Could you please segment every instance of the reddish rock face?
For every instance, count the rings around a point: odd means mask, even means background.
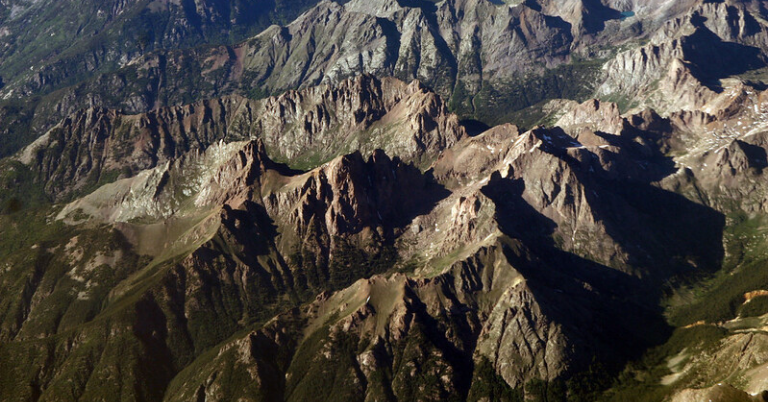
[[[313,168],[344,153],[359,149],[367,158],[377,149],[399,156],[401,160],[425,167],[444,149],[454,144],[467,134],[455,115],[450,114],[440,98],[417,82],[406,84],[393,79],[379,80],[369,75],[347,81],[336,87],[326,86],[288,93],[261,101],[253,101],[238,97],[230,97],[183,106],[159,109],[145,114],[131,115],[99,108],[82,110],[69,117],[20,153],[19,160],[33,168],[49,194],[57,198],[65,197],[85,187],[122,177],[129,177],[142,170],[156,167],[192,153],[201,153],[214,143],[259,139],[269,151],[271,157],[304,168]]]

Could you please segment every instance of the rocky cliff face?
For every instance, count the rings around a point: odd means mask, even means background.
[[[709,3],[660,1],[651,4],[627,2],[514,2],[502,5],[483,0],[453,0],[438,4],[377,0],[373,2],[320,2],[291,23],[270,27],[238,43],[223,45],[213,38],[230,34],[241,13],[253,13],[248,5],[197,4],[192,12],[191,4],[150,5],[147,16],[172,14],[189,8],[188,17],[203,25],[175,24],[178,35],[216,45],[187,48],[172,40],[161,51],[135,50],[107,74],[63,79],[57,71],[37,73],[20,98],[18,84],[1,89],[8,105],[6,136],[13,140],[3,153],[12,153],[46,131],[59,120],[81,108],[101,107],[135,113],[235,94],[255,98],[322,84],[336,84],[363,73],[380,77],[393,76],[404,81],[419,80],[439,94],[463,117],[496,124],[540,113],[541,103],[554,98],[569,98],[580,102],[595,94],[619,102],[623,109],[632,106],[651,106],[662,112],[699,108],[711,94],[706,89],[718,92],[717,80],[764,67],[767,39],[763,9],[750,2]],[[310,4],[277,4],[267,15],[291,14]],[[248,14],[249,21],[268,21],[267,16]],[[95,67],[77,67],[72,70],[93,71]],[[61,89],[49,94],[48,87]],[[532,113],[520,115],[522,108]],[[26,96],[44,94],[41,98]]]
[[[449,0],[435,4],[378,1],[317,4],[293,22],[272,26],[240,44],[145,52],[115,71],[22,105],[5,104],[2,118],[62,119],[55,124],[29,123],[46,133],[0,164],[0,394],[2,400],[243,400],[627,400],[634,396],[757,400],[765,388],[766,278],[764,274],[767,203],[763,171],[768,164],[768,96],[759,83],[766,45],[764,10],[758,2],[512,1],[505,5],[475,0]],[[488,105],[542,114],[549,124],[530,128],[508,124],[468,131],[451,109],[477,116]],[[228,26],[224,15],[237,16],[246,4],[194,3],[194,14]],[[570,93],[582,67],[592,71],[583,86],[601,98],[580,102],[551,97]],[[37,3],[10,2],[3,21],[32,17]],[[152,12],[192,11],[192,4],[149,3]],[[57,86],[57,77],[28,90],[32,93]],[[114,15],[126,14],[133,3],[119,4]],[[737,64],[714,57],[736,56]],[[15,80],[4,93],[21,88]]]
[[[664,326],[652,309],[659,296],[650,290],[674,276],[695,269],[710,269],[721,257],[720,214],[650,185],[670,171],[663,150],[675,145],[669,122],[651,111],[623,117],[614,104],[591,101],[574,107],[560,119],[563,127],[522,132],[509,124],[469,138],[437,96],[419,85],[363,76],[334,87],[324,86],[255,102],[233,97],[133,116],[101,109],[87,110],[68,119],[17,156],[55,196],[55,184],[69,179],[85,195],[56,210],[54,225],[69,233],[11,250],[8,289],[24,294],[21,304],[6,304],[4,325],[8,346],[1,359],[13,359],[16,353],[46,354],[50,349],[26,347],[27,336],[59,336],[61,330],[79,340],[116,332],[114,328],[129,328],[134,335],[107,335],[98,352],[76,342],[58,354],[61,361],[39,376],[19,365],[17,375],[40,383],[33,389],[13,387],[3,391],[9,396],[40,394],[40,399],[51,398],[74,376],[117,369],[131,374],[109,382],[98,375],[74,389],[78,399],[115,391],[130,399],[240,398],[304,400],[331,374],[339,386],[321,389],[328,398],[410,398],[417,394],[431,399],[488,397],[487,383],[495,383],[507,392],[537,393],[525,385],[539,379],[555,385],[588,369],[595,355],[608,364],[619,364],[639,346],[654,341]],[[354,152],[334,157],[303,173],[273,161],[273,156],[295,161],[301,149],[279,146],[287,138],[314,146],[371,138]],[[80,358],[126,347],[138,366],[103,360],[87,369],[75,364]],[[127,166],[123,177],[90,191],[85,179],[103,166]],[[93,250],[84,240],[95,227],[112,229],[118,242]],[[37,270],[23,280],[25,247],[41,248]],[[92,276],[109,267],[125,267],[97,286]],[[148,384],[146,389],[118,390],[132,381]],[[71,153],[55,152],[59,143],[78,148]],[[670,210],[662,214],[650,206],[661,201]],[[82,303],[74,316],[60,308]],[[232,386],[234,375],[249,385]],[[111,155],[128,148],[128,158]],[[66,269],[49,270],[54,260]],[[142,360],[151,350],[156,362]],[[211,361],[204,352],[218,350]],[[62,284],[73,283],[74,294]]]
[[[184,1],[152,1],[144,2],[117,0],[80,2],[20,1],[10,0],[1,6],[0,19],[4,43],[0,51],[0,74],[3,78],[3,95],[14,96],[45,93],[74,84],[84,79],[126,65],[130,60],[158,49],[181,49],[206,43],[221,44],[240,40],[257,33],[275,23],[285,23],[294,19],[303,11],[317,3],[312,1],[268,1],[254,0],[229,2],[212,0]]]
[[[768,29],[760,16],[752,14],[749,6],[736,2],[704,3],[695,6],[682,15],[669,21],[650,37],[650,44],[620,53],[602,67],[607,80],[597,89],[598,96],[621,96],[625,99],[644,99],[640,104],[654,107],[661,111],[690,110],[699,109],[721,89],[716,80],[764,66]]]
[[[323,86],[256,101],[234,96],[182,106],[161,109],[140,115],[127,115],[121,112],[96,108],[82,110],[67,118],[21,152],[17,159],[37,173],[39,181],[52,196],[61,197],[97,184],[104,184],[119,177],[129,177],[142,170],[163,165],[186,154],[204,151],[210,144],[259,138],[277,161],[289,161],[294,167],[309,168],[317,166],[344,152],[359,150],[368,156],[376,149],[381,149],[421,166],[427,166],[440,150],[453,144],[466,135],[456,116],[449,114],[443,101],[416,81],[409,85],[393,79],[379,80],[369,75],[349,80],[336,87]]]
[[[546,60],[547,66],[552,67],[567,61],[567,50],[572,39],[565,25],[528,7],[502,8],[485,1],[449,2],[437,8],[426,6],[403,6],[394,1],[351,2],[343,6],[329,1],[323,2],[285,27],[271,27],[255,37],[233,47],[216,47],[189,52],[158,53],[134,60],[127,69],[151,81],[163,75],[171,83],[192,77],[197,81],[209,83],[211,90],[203,89],[209,97],[215,92],[232,91],[246,92],[255,86],[263,93],[272,93],[324,83],[335,83],[361,73],[396,77],[406,81],[421,80],[443,95],[451,94],[457,79],[464,79],[477,90],[483,79],[497,81],[508,79],[514,74],[530,70],[535,61]],[[160,87],[161,93],[148,93],[142,103],[148,106],[178,95],[172,85]],[[109,84],[109,80],[101,79],[102,85]],[[114,88],[124,93],[130,89]],[[285,65],[291,68],[276,68]]]

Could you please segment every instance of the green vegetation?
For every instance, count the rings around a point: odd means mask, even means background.
[[[12,100],[0,102],[0,122],[4,122],[0,127],[0,158],[11,155],[30,143],[35,140],[35,132],[31,129],[32,123],[35,117],[36,108],[39,102],[39,98],[32,97],[21,100]]]
[[[453,390],[446,389],[441,378],[444,374],[450,378],[452,386],[464,392],[461,388],[461,380],[468,379],[471,373],[456,372],[462,368],[450,365],[461,357],[457,355],[440,357],[433,351],[439,348],[439,334],[445,330],[432,323],[426,323],[421,320],[415,320],[414,324],[410,330],[406,339],[396,344],[396,349],[392,352],[394,356],[392,380],[393,390],[398,400],[411,401],[423,400],[440,401],[463,401],[463,396]],[[451,375],[448,375],[449,366]],[[462,360],[467,364],[471,362]]]
[[[158,242],[176,253],[155,260],[139,255],[121,231],[93,222],[71,227],[53,219],[58,207],[52,207],[32,170],[17,161],[4,160],[0,162],[0,358],[0,398],[91,400],[115,398],[157,401],[190,383],[225,383],[220,398],[234,401],[242,391],[267,400],[357,400],[367,393],[377,400],[469,400],[558,402],[660,400],[673,389],[661,383],[673,371],[669,359],[712,351],[729,332],[712,324],[737,317],[758,317],[768,312],[768,297],[761,296],[744,305],[744,292],[768,288],[768,254],[764,219],[734,212],[725,235],[727,256],[722,271],[699,284],[700,277],[690,279],[689,298],[669,307],[669,321],[679,327],[664,344],[651,349],[617,375],[597,362],[569,378],[549,382],[533,379],[517,390],[510,387],[486,357],[472,363],[472,340],[455,334],[482,329],[483,311],[465,321],[436,321],[430,308],[408,293],[407,336],[377,349],[366,332],[340,330],[336,312],[318,329],[306,334],[300,329],[269,328],[277,333],[274,343],[262,334],[250,333],[279,313],[289,311],[301,317],[300,307],[321,291],[344,289],[359,279],[397,270],[411,272],[419,263],[398,261],[398,251],[390,241],[359,236],[329,238],[320,217],[313,217],[301,239],[280,239],[281,244],[295,244],[295,250],[285,262],[273,242],[288,234],[263,234],[275,228],[250,221],[224,222],[215,235],[195,233],[195,252],[171,244],[174,238],[158,235]],[[165,37],[173,16],[141,8],[130,10],[111,26],[103,19],[81,26],[89,36],[50,59],[55,66],[27,89],[44,94],[118,67],[120,55],[142,53],[165,46],[193,46],[208,40],[226,43],[269,22],[282,22],[314,1],[302,0],[275,1],[267,11],[248,0],[213,5],[213,14],[225,16],[223,28],[182,7],[195,34],[174,42]],[[482,82],[480,92],[473,95],[461,80],[455,86],[449,106],[460,114],[493,124],[510,120],[526,128],[546,121],[545,102],[556,97],[581,101],[590,95],[602,60],[578,61],[536,74],[522,74],[507,82]],[[182,57],[181,52],[158,58],[160,64],[178,56],[173,69],[129,67],[76,88],[73,93],[103,94],[106,103],[121,104],[124,94],[171,103],[186,103],[226,90],[228,75],[236,68],[231,59],[199,81],[204,69],[198,59],[212,48],[203,46]],[[0,156],[11,154],[34,139],[34,118],[44,101],[31,97],[28,103],[11,100],[0,105],[0,121],[13,121],[3,129]],[[80,195],[116,179],[123,171],[93,169]],[[50,149],[57,159],[76,160],[80,151],[74,143],[61,141]],[[46,43],[30,39],[30,55],[40,60],[64,39]],[[327,160],[319,153],[308,153],[291,161],[294,167],[312,168]],[[358,358],[363,351],[377,353],[377,371],[364,374]],[[695,236],[673,228],[662,218],[654,230],[671,237]],[[270,93],[246,73],[249,97],[261,98]],[[453,80],[451,69],[444,60],[436,81],[447,84]],[[427,285],[448,286],[451,278],[422,278]],[[122,47],[107,55],[102,47],[118,38]],[[11,60],[0,71],[21,72],[20,62]],[[461,60],[462,65],[478,73],[480,60]],[[65,17],[46,13],[54,27],[66,23]],[[633,106],[630,98],[615,98],[622,110]],[[633,202],[654,210],[658,205],[639,198]],[[466,250],[458,248],[442,261],[452,261]],[[448,336],[468,342],[461,351]],[[689,255],[668,253],[676,260],[688,260]],[[64,176],[66,167],[59,167],[54,176]],[[455,314],[443,306],[444,316]]]
[[[554,401],[563,400],[562,395],[567,393],[567,401],[572,402],[589,402],[597,400],[603,392],[611,386],[611,382],[615,375],[615,370],[611,370],[594,357],[592,362],[586,370],[577,373],[566,381],[564,385],[552,384],[547,388],[548,397],[547,401]]]
[[[526,130],[531,129],[536,126],[553,126],[556,122],[558,117],[557,113],[559,110],[554,112],[546,111],[545,108],[549,101],[547,100],[511,113],[508,116],[509,121],[515,124],[522,130]]]
[[[317,255],[310,247],[309,242],[303,242],[289,258],[290,263],[294,266],[298,274],[298,284],[302,287],[300,291],[306,293],[306,297],[310,297],[317,292],[325,289],[334,290],[342,289],[359,279],[386,272],[393,268],[398,263],[397,252],[392,244],[384,243],[375,243],[365,247],[359,247],[352,244],[349,239],[337,237],[333,240],[337,247],[330,252],[330,264],[324,255]]]
[[[557,381],[549,382],[539,379],[534,379],[527,382],[524,387],[528,400],[539,402],[564,402],[568,400],[567,388],[562,381]]]
[[[526,401],[547,402],[591,402],[599,400],[604,391],[610,387],[613,376],[601,363],[595,361],[584,371],[578,373],[566,380],[558,379],[550,382],[539,379],[534,379],[527,382],[522,389],[512,389],[495,370],[487,358],[483,357],[476,363],[472,385],[469,393],[468,402],[484,400],[518,402]]]
[[[756,317],[768,314],[768,296],[760,296],[750,300],[749,302],[743,305],[739,311],[739,315],[742,317]]]
[[[361,278],[367,278],[373,275],[386,272],[396,264],[398,255],[393,245],[384,243],[378,244],[373,247],[376,251],[373,253],[367,253],[362,250],[351,245],[347,239],[337,237],[336,241],[337,247],[333,252],[333,258],[329,268],[330,277],[329,284],[332,289],[341,289],[351,284],[355,281]]]
[[[524,402],[524,394],[519,390],[511,388],[501,376],[496,371],[487,357],[482,356],[475,366],[472,383],[467,402],[474,402],[484,400],[484,397],[491,401],[508,402]]]
[[[181,6],[169,7],[143,1],[125,7],[115,4],[89,0],[75,8],[62,3],[49,2],[19,19],[7,21],[7,26],[14,35],[0,54],[4,60],[0,73],[6,83],[14,83],[28,78],[29,66],[38,67],[33,71],[42,71],[40,81],[26,84],[39,94],[47,93],[116,69],[127,54],[132,56],[160,49],[181,49],[206,44],[231,44],[255,35],[273,24],[286,24],[315,4],[316,0],[275,0],[264,3],[258,0],[215,1],[209,3],[201,16],[193,4],[183,2]],[[178,31],[176,21],[185,21],[190,28]],[[111,15],[112,10],[120,10],[119,14]]]
[[[290,380],[286,383],[287,401],[307,401],[312,400],[321,401],[342,400],[347,401],[362,400],[365,382],[365,376],[359,371],[355,356],[359,353],[358,346],[357,336],[341,331],[333,333],[333,348],[329,353],[324,355],[321,351],[330,334],[326,327],[312,334],[299,348],[290,366]]]
[[[59,400],[74,400],[82,395],[107,394],[114,391],[114,381],[104,381],[98,389],[86,390],[82,388],[96,367],[109,367],[119,360],[126,359],[121,365],[127,374],[144,353],[138,339],[121,335],[112,328],[109,320],[97,319],[104,308],[104,302],[115,285],[148,261],[134,254],[125,238],[117,230],[101,227],[72,227],[50,219],[50,207],[29,208],[0,216],[0,291],[0,339],[4,340],[0,348],[0,400],[39,393],[45,380],[38,377],[39,367],[47,367],[58,376],[46,385],[45,393],[59,395]],[[133,390],[138,394],[150,397],[151,381]],[[152,377],[155,370],[147,367],[145,375]],[[73,347],[73,339],[82,339]],[[7,341],[17,336],[23,340]],[[55,356],[57,360],[48,360],[48,356]],[[120,321],[121,317],[113,316],[113,320]],[[111,331],[113,336],[105,341]]]
[[[602,101],[615,103],[618,107],[621,113],[624,113],[638,105],[637,101],[628,95],[624,94],[612,94],[601,99]]]
[[[748,217],[741,212],[730,214],[728,218],[729,224],[724,235],[727,257],[723,264],[723,269],[713,276],[689,287],[687,291],[694,298],[690,302],[677,306],[672,306],[669,313],[670,322],[679,327],[701,321],[712,323],[725,321],[735,318],[739,308],[744,303],[744,294],[753,290],[768,289],[768,272],[765,268],[768,264],[768,252],[764,240],[767,230],[762,217]]]
[[[41,186],[35,183],[35,179],[34,175],[29,168],[19,162],[8,160],[4,160],[0,162],[0,215],[7,214],[12,214],[30,208],[37,208],[47,204],[48,200]]]
[[[649,349],[639,361],[629,363],[616,379],[611,389],[598,400],[603,401],[649,402],[662,400],[675,390],[670,386],[662,384],[662,378],[672,373],[668,364],[669,359],[676,356],[695,356],[711,350],[716,347],[727,333],[727,330],[709,325],[703,325],[677,329],[665,344]]]
[[[749,216],[739,210],[728,215],[724,236],[726,257],[719,271],[706,277],[689,277],[686,285],[672,293],[667,311],[669,322],[678,327],[664,344],[650,349],[638,361],[630,362],[601,400],[610,401],[656,401],[664,399],[679,387],[693,381],[701,387],[706,379],[699,377],[695,367],[687,371],[681,371],[691,357],[710,352],[721,345],[721,341],[730,333],[718,324],[738,317],[755,317],[768,313],[768,297],[760,296],[745,304],[745,293],[768,288],[768,256],[765,241],[767,231],[764,216]],[[662,379],[676,373],[675,382],[668,385],[662,384]],[[710,379],[716,382],[723,379]]]
[[[45,1],[20,18],[3,22],[10,35],[4,37],[6,47],[0,48],[0,87],[14,88],[14,96],[0,102],[0,157],[11,155],[35,139],[71,111],[91,105],[90,98],[98,99],[100,106],[137,111],[136,99],[148,99],[151,107],[155,99],[166,104],[181,104],[221,95],[227,76],[232,73],[233,65],[228,63],[200,79],[201,71],[197,58],[214,45],[230,45],[255,35],[275,23],[286,24],[315,4],[318,0],[245,0],[208,2],[204,15],[198,15],[194,4],[186,1],[181,4],[141,1],[119,6],[114,0],[105,1],[86,0],[73,7],[61,2]],[[163,51],[162,64],[178,62],[177,68],[140,70],[136,66],[125,66],[126,60],[155,51]],[[251,89],[250,96],[263,97],[267,92]],[[186,21],[188,29],[178,29],[178,21]],[[111,10],[120,10],[119,14],[110,16]],[[255,88],[252,83],[244,81],[248,88]],[[184,49],[183,56],[172,51]],[[133,100],[129,106],[125,102],[130,96]]]
[[[511,122],[529,128],[527,125],[537,124],[545,116],[537,106],[551,99],[567,99],[583,101],[592,96],[596,79],[604,60],[579,60],[551,69],[544,69],[542,74],[530,73],[516,76],[505,82],[483,82],[481,88],[471,101],[465,100],[471,96],[462,83],[457,84],[449,104],[452,110],[464,118],[470,118],[478,120],[489,125]]]

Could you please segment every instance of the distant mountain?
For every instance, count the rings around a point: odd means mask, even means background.
[[[651,93],[676,59],[681,61],[695,79],[713,88],[715,80],[765,67],[766,29],[764,8],[754,2],[663,2],[640,5],[621,2],[597,6],[590,2],[526,2],[515,5],[497,5],[485,0],[402,3],[393,0],[355,1],[343,4],[324,1],[283,27],[274,26],[236,45],[206,46],[187,49],[168,38],[172,50],[134,52],[119,63],[119,70],[79,82],[85,75],[66,81],[74,85],[38,99],[19,94],[41,94],[64,85],[63,76],[54,68],[8,83],[0,92],[8,100],[0,117],[5,121],[6,155],[45,131],[57,121],[80,108],[98,106],[140,113],[166,105],[178,105],[230,94],[259,98],[291,89],[338,82],[361,73],[395,77],[405,81],[417,79],[440,94],[463,119],[476,119],[488,124],[516,121],[530,127],[546,119],[546,101],[561,98],[583,101],[595,94],[625,107],[645,104],[663,108]],[[202,33],[188,41],[227,42]],[[94,71],[94,67],[79,68],[74,71]]]
[[[236,42],[259,32],[273,24],[288,23],[317,2],[309,0],[243,0],[231,1],[209,0],[173,0],[129,1],[121,0],[89,1],[5,0],[0,5],[0,76],[4,85],[12,89],[15,96],[45,93],[123,66],[136,57],[158,49],[179,49],[206,44],[222,44]]]
[[[131,60],[154,51],[236,43],[260,32],[273,24],[286,24],[317,2],[297,0],[196,1],[192,0],[170,1],[91,1],[5,0],[0,3],[0,99],[1,138],[0,155],[7,156],[43,133],[62,118],[76,110],[96,103],[106,107],[118,105],[97,99],[77,86],[94,79],[101,92],[114,91],[115,82],[107,85],[95,78],[126,66]]]

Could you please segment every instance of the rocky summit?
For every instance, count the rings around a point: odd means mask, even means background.
[[[349,0],[212,0],[94,1],[0,0],[0,401],[208,401],[559,401],[768,401],[768,182],[763,175],[768,167],[768,4],[759,0]]]

